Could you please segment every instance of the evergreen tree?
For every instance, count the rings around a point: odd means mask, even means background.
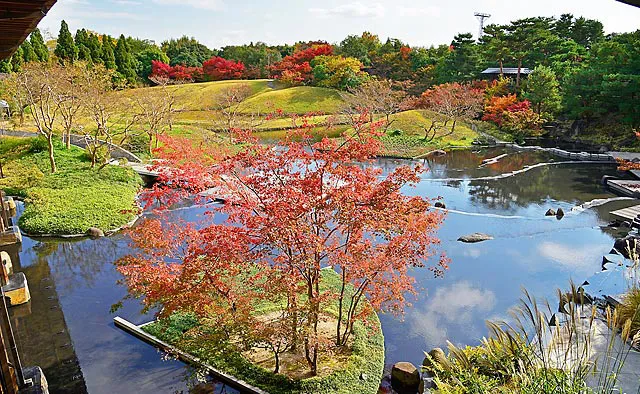
[[[102,59],[104,64],[107,69],[115,69],[116,67],[113,42],[112,38],[108,35],[104,35],[102,38]]]
[[[103,56],[102,45],[99,38],[96,34],[90,34],[89,36],[88,47],[91,54],[91,58],[94,63],[104,63]]]
[[[54,53],[60,61],[67,61],[72,62],[76,60],[78,55],[78,49],[74,42],[73,36],[71,34],[68,27],[67,23],[63,20],[61,23],[61,28],[58,36],[57,43]]]
[[[12,70],[15,72],[19,72],[21,69],[24,62],[24,55],[22,47],[18,47],[16,51],[11,58],[11,60]]]
[[[78,59],[90,62],[92,59],[91,52],[89,48],[90,44],[89,43],[89,35],[85,29],[79,29],[76,33],[75,40],[75,44],[78,49]]]
[[[39,29],[37,27],[31,34],[30,42],[36,55],[37,59],[42,62],[48,62],[49,58],[49,51],[46,45]]]
[[[6,58],[8,59],[0,60],[0,73],[11,73],[12,71],[12,69],[11,58]]]
[[[135,82],[136,77],[135,64],[134,60],[129,50],[129,45],[128,47],[127,41],[124,35],[121,35],[118,40],[114,53],[116,66],[118,72],[130,83]]]
[[[36,61],[38,60],[37,56],[31,44],[28,40],[25,40],[21,46],[23,51],[23,59],[25,63]]]
[[[555,74],[551,68],[544,66],[537,66],[529,76],[526,83],[526,88],[522,95],[531,102],[535,112],[539,114],[546,114],[551,115],[555,113],[559,110],[561,99],[558,82]]]

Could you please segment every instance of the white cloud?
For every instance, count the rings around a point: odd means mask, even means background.
[[[156,4],[171,5],[177,5],[186,6],[199,9],[215,10],[219,10],[224,8],[224,2],[221,0],[153,0]]]
[[[128,5],[137,6],[142,4],[142,2],[133,0],[112,0],[113,2],[113,3],[121,5]]]
[[[426,17],[428,16],[433,17],[437,17],[441,16],[441,9],[435,6],[417,7],[408,7],[402,6],[398,8],[398,15],[405,17]]]
[[[597,256],[607,252],[605,251],[602,246],[582,246],[578,248],[550,241],[544,241],[538,247],[538,251],[541,255],[562,265],[571,270],[586,271],[592,270],[594,262],[594,256]]]
[[[473,322],[478,316],[483,317],[494,309],[496,302],[496,295],[491,291],[477,287],[466,281],[460,281],[448,286],[438,288],[433,296],[429,296],[423,310],[417,310],[412,314],[410,324],[412,334],[425,338],[427,344],[442,346],[449,337],[447,327],[463,328],[468,331],[479,331],[481,327],[475,327]],[[483,334],[478,332],[479,336]]]
[[[369,17],[381,17],[385,15],[385,7],[380,3],[364,4],[361,2],[358,1],[345,4],[332,8],[309,8],[310,12],[322,17],[335,16],[358,17],[364,18]]]

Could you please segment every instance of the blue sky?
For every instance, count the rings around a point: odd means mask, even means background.
[[[245,1],[241,0],[59,0],[40,24],[40,28],[56,37],[61,19],[68,21],[72,32],[81,27],[113,35],[123,34],[156,40],[157,44],[168,38],[186,35],[194,37],[214,49],[226,45],[261,41],[272,44],[321,39],[337,43],[349,34],[358,34],[366,30],[379,35],[383,40],[390,36],[400,39],[412,45],[427,45],[449,43],[457,32],[471,32],[477,35],[478,23],[473,15],[476,10],[492,14],[489,23],[505,23],[514,19],[532,16],[556,16],[567,13],[600,20],[604,24],[606,32],[625,32],[640,29],[640,9],[625,5],[614,0],[537,0],[533,1],[503,0],[449,0],[445,1],[373,0],[350,1],[264,0]]]

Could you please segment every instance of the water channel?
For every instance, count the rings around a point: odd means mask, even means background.
[[[419,294],[403,316],[381,315],[386,347],[386,363],[390,365],[398,361],[410,361],[419,366],[425,352],[436,346],[445,347],[447,339],[456,344],[475,344],[486,334],[485,319],[504,319],[509,309],[517,303],[523,286],[536,296],[552,298],[557,287],[567,287],[570,278],[579,283],[601,270],[602,256],[611,249],[615,231],[604,227],[610,220],[609,211],[631,205],[633,201],[617,199],[599,184],[603,175],[616,175],[616,167],[611,165],[575,164],[543,165],[513,176],[503,175],[535,164],[559,161],[542,152],[515,152],[497,148],[477,151],[466,150],[458,151],[423,162],[430,168],[416,188],[407,188],[406,193],[442,198],[448,209],[446,220],[439,233],[441,248],[452,261],[444,278],[436,278],[426,269],[414,271]],[[161,393],[188,392],[188,371],[184,364],[167,358],[155,349],[113,326],[110,307],[127,295],[112,262],[129,252],[126,234],[118,234],[107,238],[74,240],[32,239],[25,236],[19,256],[20,268],[27,275],[32,296],[30,306],[12,309],[14,327],[24,364],[43,367],[53,393]],[[118,314],[137,324],[151,320],[153,316],[140,314],[140,304],[135,300],[126,300]],[[477,244],[461,244],[456,238],[476,231],[493,235],[493,240]],[[200,206],[173,211],[174,216],[193,221],[205,211]],[[381,159],[376,162],[385,172],[410,162],[394,159]],[[543,216],[547,208],[561,208],[567,213],[562,220]],[[495,165],[480,167],[482,159],[509,153]],[[225,388],[218,386],[215,392],[227,392]],[[597,292],[597,283],[591,291]]]

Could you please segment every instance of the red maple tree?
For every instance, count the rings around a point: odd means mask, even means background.
[[[174,81],[186,82],[187,81],[197,81],[202,80],[203,71],[201,67],[191,67],[180,65],[171,66],[160,61],[152,60],[152,72],[149,78],[167,78]]]
[[[310,64],[313,59],[318,56],[325,56],[333,54],[333,47],[328,44],[322,44],[318,45],[314,45],[308,48],[296,51],[291,55],[285,57],[279,62],[273,65],[269,68],[273,78],[278,79],[290,85],[295,85],[305,83],[310,81],[312,77],[312,68]]]
[[[206,78],[213,81],[234,79],[238,79],[242,77],[245,70],[245,65],[239,61],[228,60],[221,57],[213,57],[203,63],[203,72]]]
[[[370,162],[381,150],[377,124],[363,124],[355,135],[344,135],[342,140],[325,138],[312,143],[309,121],[303,119],[301,128],[276,147],[258,144],[249,132],[235,131],[238,140],[233,152],[222,153],[206,146],[166,137],[157,154],[162,158],[159,183],[144,197],[147,203],[164,208],[187,195],[212,194],[225,198],[225,204],[210,206],[205,222],[192,225],[165,223],[159,219],[149,219],[133,230],[132,238],[140,253],[120,260],[118,264],[132,295],[142,296],[147,307],[161,306],[164,317],[175,311],[191,311],[237,340],[240,334],[253,338],[253,343],[266,342],[274,352],[276,360],[283,349],[298,349],[303,353],[312,374],[317,374],[319,353],[329,346],[346,347],[357,322],[366,322],[373,310],[401,312],[414,285],[411,269],[428,265],[439,243],[436,233],[443,219],[442,213],[431,209],[431,200],[418,196],[409,197],[402,192],[403,187],[419,182],[421,167],[402,166],[387,174]],[[278,311],[262,318],[255,311],[266,299],[279,307]],[[335,321],[335,337],[321,337],[318,326],[321,321]],[[331,291],[322,269],[333,270],[339,279],[340,291]],[[447,259],[441,256],[429,267],[438,276],[447,268]],[[222,222],[211,221],[212,214],[218,215]],[[337,313],[329,313],[336,304]]]

